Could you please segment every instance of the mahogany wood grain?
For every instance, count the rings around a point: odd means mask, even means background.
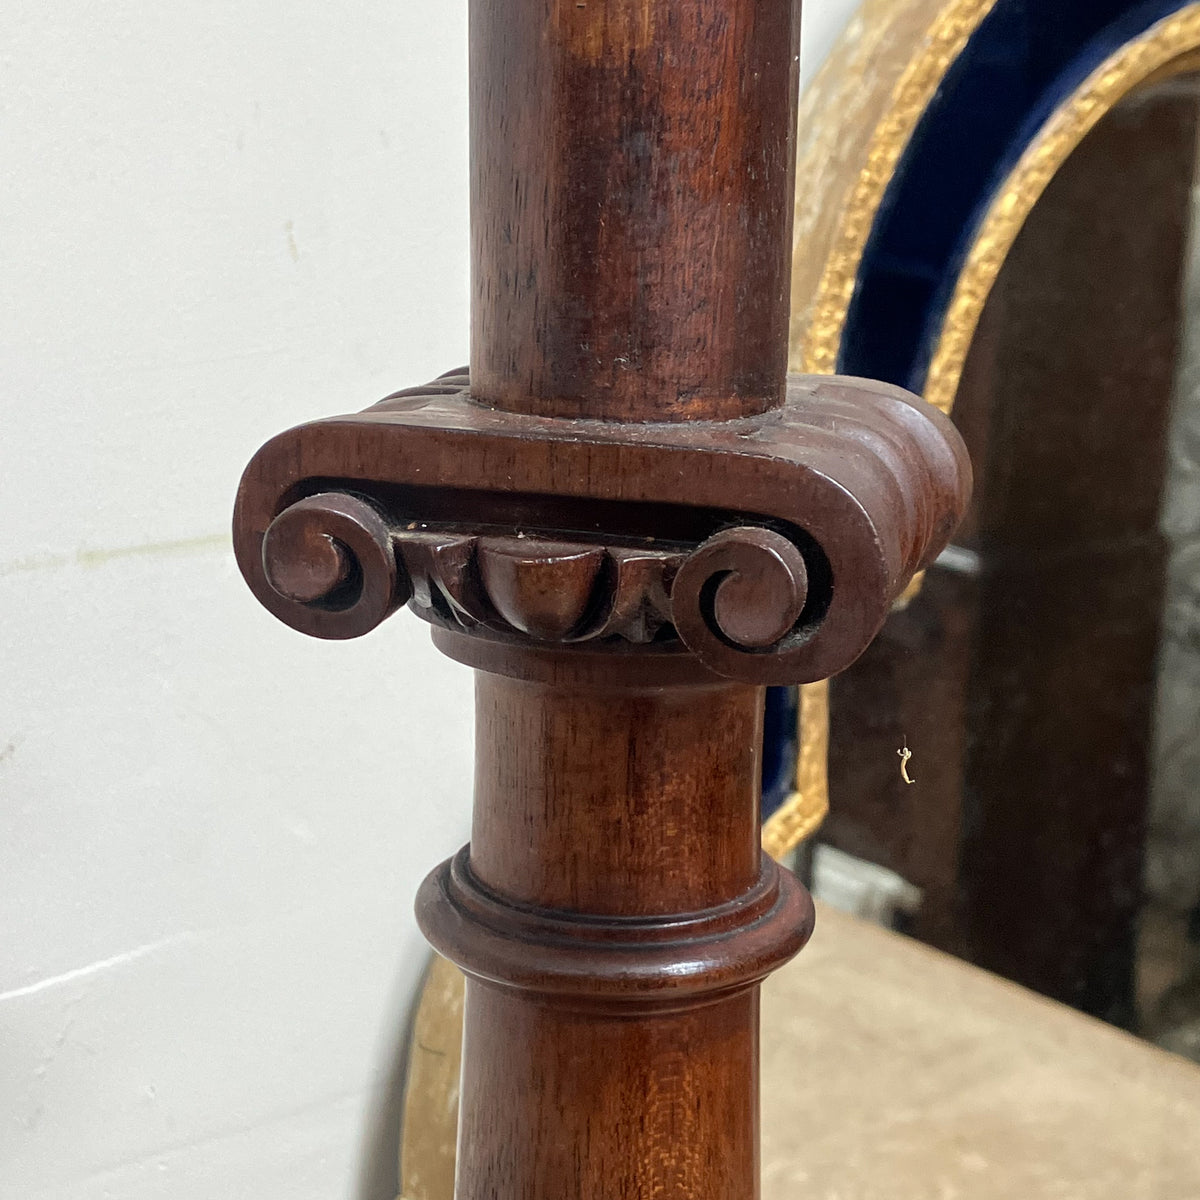
[[[476,685],[476,798],[470,861],[481,883],[518,904],[606,916],[647,917],[698,911],[732,901],[752,888],[760,877],[761,853],[757,827],[764,688],[716,681],[701,686],[662,688],[650,676],[642,686],[570,688],[479,673]]]
[[[506,991],[468,979],[464,1015],[464,1060],[456,1197],[646,1198],[751,1200],[757,1193],[759,1143],[758,988],[704,1006],[647,1019],[619,1019],[531,1004]]]
[[[470,6],[473,290],[471,358],[475,396],[504,409],[556,416],[675,420],[746,416],[782,404],[786,364],[800,3],[789,0],[618,0],[473,0]]]
[[[466,963],[468,972],[458,1173],[459,1195],[641,1197],[748,1196],[754,1187],[758,1135],[757,990],[752,981],[796,951],[813,924],[808,900],[789,877],[782,904],[763,886],[778,870],[762,859],[757,830],[763,688],[721,682],[666,688],[649,677],[643,685],[577,687],[530,682],[482,672],[477,677],[477,785],[469,868],[482,891],[545,922],[543,959],[525,938],[484,951],[467,950],[425,888],[418,909],[435,942]],[[569,970],[597,978],[576,987],[554,965],[554,940],[571,935],[597,941]],[[761,957],[748,973],[734,961],[749,949]],[[657,941],[660,949],[651,971],[644,969]],[[692,975],[688,989],[670,985]]]
[[[465,374],[456,375],[406,390],[364,411],[296,427],[266,443],[245,471],[235,516],[235,551],[247,581],[265,606],[304,633],[327,638],[359,637],[411,599],[418,614],[438,625],[520,645],[554,643],[543,612],[516,613],[512,603],[581,602],[566,642],[631,633],[608,619],[645,586],[665,594],[669,607],[655,610],[672,627],[643,651],[655,655],[688,649],[716,674],[757,683],[791,683],[826,678],[862,653],[911,577],[944,545],[964,510],[971,464],[948,418],[901,388],[859,380],[791,377],[784,407],[767,415],[692,424],[567,420],[508,413],[478,404]],[[301,600],[277,587],[296,588],[296,567],[278,563],[279,554],[327,544],[326,533],[352,553],[349,574],[331,575],[326,553],[304,561],[316,581],[335,582],[327,595]],[[666,551],[661,578],[627,572],[631,553],[647,568]],[[520,577],[491,569],[500,547]],[[513,557],[514,538],[529,548]]]
[[[907,581],[944,546],[967,503],[971,471],[959,438],[942,415],[899,389],[852,380],[784,380],[799,4],[785,0],[471,0],[473,325],[471,368],[395,394],[365,412],[299,427],[268,442],[245,470],[235,515],[235,553],[255,596],[290,626],[316,637],[360,637],[405,603],[433,625],[436,645],[479,670],[475,817],[471,845],[428,876],[416,900],[421,929],[468,977],[458,1200],[752,1200],[757,1194],[757,1010],[759,982],[806,943],[814,918],[807,892],[758,849],[763,684],[828,676],[861,654]]]

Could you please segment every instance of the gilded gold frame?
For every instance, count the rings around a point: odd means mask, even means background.
[[[866,0],[854,22],[801,100],[792,283],[791,368],[802,373],[830,373],[835,370],[856,277],[888,182],[924,110],[949,67],[997,0]],[[972,241],[936,341],[924,389],[924,397],[944,411],[951,412],[974,334],[999,273],[1022,227],[1055,174],[1100,120],[1136,88],[1160,77],[1196,69],[1200,55],[1200,3],[1193,3],[1168,16],[1112,55],[1055,111],[1028,146],[996,194]],[[763,827],[764,848],[781,858],[818,828],[828,808],[828,683],[802,688],[797,789]]]

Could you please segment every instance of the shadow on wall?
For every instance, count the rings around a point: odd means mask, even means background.
[[[354,1195],[355,1200],[397,1200],[400,1194],[399,1170],[400,1144],[405,1087],[418,1004],[428,975],[423,970],[405,1008],[408,1015],[391,1046],[385,1071],[381,1072],[381,1081],[369,1109],[363,1136],[358,1182]]]

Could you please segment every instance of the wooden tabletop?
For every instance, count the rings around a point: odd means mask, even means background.
[[[1200,1195],[1200,1069],[1121,1032],[898,935],[822,907],[808,950],[769,980],[763,989],[763,1200],[1136,1200],[1196,1200]]]

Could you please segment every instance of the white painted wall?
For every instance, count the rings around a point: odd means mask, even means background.
[[[7,0],[0,32],[0,922],[0,1196],[26,1199],[381,1200],[394,1194],[396,1066],[406,1012],[425,953],[409,912],[419,877],[466,836],[470,777],[470,677],[432,652],[423,626],[401,617],[359,643],[321,644],[291,633],[255,605],[234,569],[226,534],[239,469],[269,434],[314,416],[355,408],[463,362],[467,343],[465,5],[444,0],[368,0],[353,6],[257,1]],[[852,0],[810,0],[806,67],[821,54]]]

